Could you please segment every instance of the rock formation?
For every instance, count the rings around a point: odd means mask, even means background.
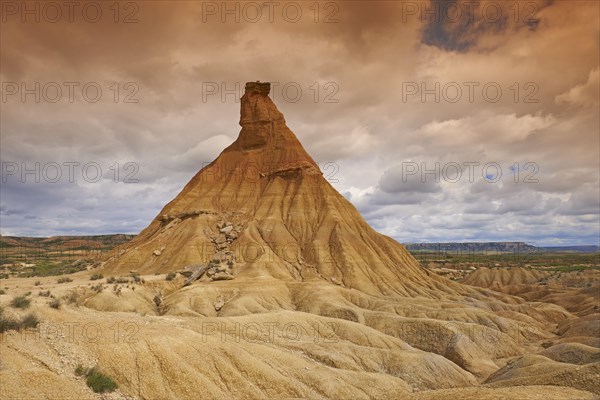
[[[268,95],[269,83],[249,82],[241,101],[240,134],[236,141],[223,151],[216,160],[196,174],[175,199],[165,206],[152,223],[133,240],[122,254],[109,260],[105,269],[115,273],[132,270],[147,273],[176,271],[198,263],[213,263],[218,270],[208,270],[213,280],[226,279],[232,276],[269,276],[284,280],[302,281],[316,279],[370,293],[422,294],[429,290],[439,290],[438,286],[399,243],[374,231],[363,219],[354,206],[335,190],[322,175],[319,168],[286,124],[285,119]]]

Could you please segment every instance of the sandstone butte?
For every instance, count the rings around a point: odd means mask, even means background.
[[[556,304],[528,301],[512,295],[449,280],[423,269],[400,243],[375,231],[366,223],[356,208],[332,187],[291,130],[269,95],[269,83],[249,82],[241,101],[240,133],[236,141],[197,174],[139,235],[93,271],[109,276],[140,275],[146,283],[96,291],[77,281],[55,289],[78,295],[74,304],[58,311],[35,305],[43,321],[97,324],[106,334],[96,341],[81,340],[76,343],[46,338],[30,343],[10,334],[2,343],[1,394],[3,398],[97,398],[73,373],[76,363],[96,364],[119,383],[119,391],[111,398],[171,399],[228,398],[431,399],[590,399],[600,395],[597,313],[578,316]],[[133,324],[115,340],[112,329],[120,324]],[[180,272],[174,280],[166,281],[163,274],[171,272]],[[81,272],[83,280],[93,272]]]

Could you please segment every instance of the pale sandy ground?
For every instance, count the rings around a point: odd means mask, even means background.
[[[89,281],[90,271],[71,275],[75,282],[56,284],[56,277],[2,280],[2,287],[9,287],[0,300],[6,312],[20,315],[33,310],[43,321],[37,331],[4,333],[0,347],[0,397],[8,399],[50,398],[73,399],[101,398],[110,399],[135,398],[153,399],[238,398],[314,398],[353,399],[357,398],[460,399],[598,399],[598,379],[600,371],[596,348],[588,347],[579,350],[594,361],[583,365],[561,362],[539,355],[523,360],[522,355],[548,351],[540,346],[541,342],[560,338],[540,328],[535,319],[569,313],[553,306],[532,311],[527,324],[520,328],[506,327],[505,332],[480,331],[471,320],[503,322],[487,310],[455,302],[421,299],[405,299],[403,304],[318,282],[295,285],[274,280],[201,282],[180,290],[182,278],[167,283],[162,275],[146,275],[144,285],[131,285],[117,297],[109,284],[99,295],[85,287],[105,281]],[[95,395],[73,371],[80,364],[84,366],[97,365],[119,383],[119,391],[110,394]],[[47,298],[38,296],[39,291],[48,289],[59,298],[73,291],[80,292],[78,304],[64,304],[58,311],[49,307]],[[17,311],[6,305],[13,296],[31,291],[32,306],[26,311]],[[159,311],[151,301],[159,287],[167,304]],[[213,308],[220,295],[225,301],[219,313]],[[451,340],[453,333],[470,327],[457,339]],[[518,315],[508,309],[499,313]]]

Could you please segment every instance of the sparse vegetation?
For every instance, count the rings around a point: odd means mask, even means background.
[[[41,281],[36,281],[34,284],[35,286],[39,286],[41,283]]]
[[[86,383],[95,393],[99,393],[112,392],[118,387],[116,383],[110,376],[106,375],[99,371],[97,367],[86,369],[82,365],[78,365],[74,372],[78,376],[86,376]]]
[[[2,257],[0,264],[9,266],[21,263],[29,264],[25,267],[19,266],[11,271],[14,275],[21,277],[48,276],[59,276],[86,270],[90,265],[94,265],[117,246],[130,240],[133,235],[102,235],[82,237],[78,246],[72,246],[73,237],[37,238],[14,237],[20,244],[16,246],[6,246],[5,243],[0,243],[2,250]],[[0,277],[9,278],[9,273],[0,275]]]
[[[176,273],[175,272],[171,272],[167,274],[165,279],[167,280],[165,281],[171,281],[176,277]]]
[[[103,284],[101,283],[98,284],[93,286],[92,285],[91,289],[98,293],[102,291],[104,288]]]
[[[4,311],[4,309],[0,307],[0,333],[3,332],[10,330],[18,330],[20,325],[15,319],[5,316]]]
[[[51,294],[50,290],[45,290],[47,291],[41,291],[39,292],[39,296],[44,297],[50,297],[51,295]]]
[[[48,303],[50,307],[56,309],[60,309],[61,305],[61,301],[55,298]]]
[[[586,270],[591,269],[589,266],[581,265],[565,265],[567,266],[563,266],[547,269],[561,272],[577,272]]]
[[[102,279],[105,277],[101,274],[98,273],[94,274],[90,277],[90,280],[97,280]]]
[[[125,277],[120,277],[116,279],[116,283],[128,283],[130,282],[129,278]]]
[[[36,315],[32,314],[27,314],[23,319],[21,323],[22,325],[22,329],[33,328],[37,327],[40,322],[39,318]]]
[[[0,295],[2,295],[6,294],[6,291],[4,289],[0,289]]]
[[[131,274],[132,279],[133,278],[134,283],[143,283],[143,281],[139,275],[139,273],[133,272]]]
[[[50,254],[46,255],[50,258],[45,258],[40,260],[36,260],[32,263],[35,265],[26,268],[25,271],[20,270],[18,274],[19,277],[53,276],[69,274],[85,270],[88,264],[94,262],[91,260],[84,262],[71,262],[67,259],[52,259],[57,256]]]
[[[63,298],[67,304],[76,304],[79,298],[79,295],[75,292],[70,292],[69,294],[63,297]]]
[[[523,267],[536,270],[563,270],[563,272],[576,271],[590,269],[600,269],[600,258],[598,253],[556,252],[534,251],[530,253],[485,251],[463,251],[457,250],[451,251],[415,250],[409,250],[413,256],[423,265],[433,262],[438,263],[444,263],[446,267],[486,267],[490,268],[507,267]]]
[[[112,392],[117,388],[117,384],[111,377],[104,374],[100,372],[93,368],[87,375],[86,384],[96,393]]]
[[[29,307],[31,301],[28,299],[24,295],[22,296],[18,296],[13,298],[10,304],[13,308],[16,308],[25,309]]]
[[[82,376],[86,373],[86,369],[81,365],[78,365],[75,370],[75,374],[78,376]]]
[[[39,318],[33,314],[28,314],[21,320],[15,318],[9,317],[4,315],[4,309],[0,307],[0,333],[10,330],[15,330],[19,331],[23,329],[32,328],[37,327],[40,322]]]
[[[116,282],[116,278],[114,276],[110,276],[112,277],[107,278],[106,282],[109,284],[111,284]]]
[[[73,280],[72,278],[66,277],[62,277],[57,280],[57,283],[63,283],[72,282]]]

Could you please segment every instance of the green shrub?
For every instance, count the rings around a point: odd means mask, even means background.
[[[102,279],[105,277],[101,274],[98,273],[94,274],[90,277],[90,280],[97,280]]]
[[[25,297],[27,296],[17,296],[12,299],[11,303],[10,303],[12,307],[17,308],[24,309],[29,307],[30,305],[30,300]]]
[[[90,369],[86,373],[86,384],[96,393],[101,393],[110,392],[114,391],[117,387],[116,382],[110,377],[104,374],[95,367]]]
[[[176,276],[176,273],[175,272],[171,272],[167,274],[165,279],[168,281],[172,281]]]
[[[82,376],[86,373],[86,369],[80,364],[76,367],[75,372],[75,374],[78,376]]]

